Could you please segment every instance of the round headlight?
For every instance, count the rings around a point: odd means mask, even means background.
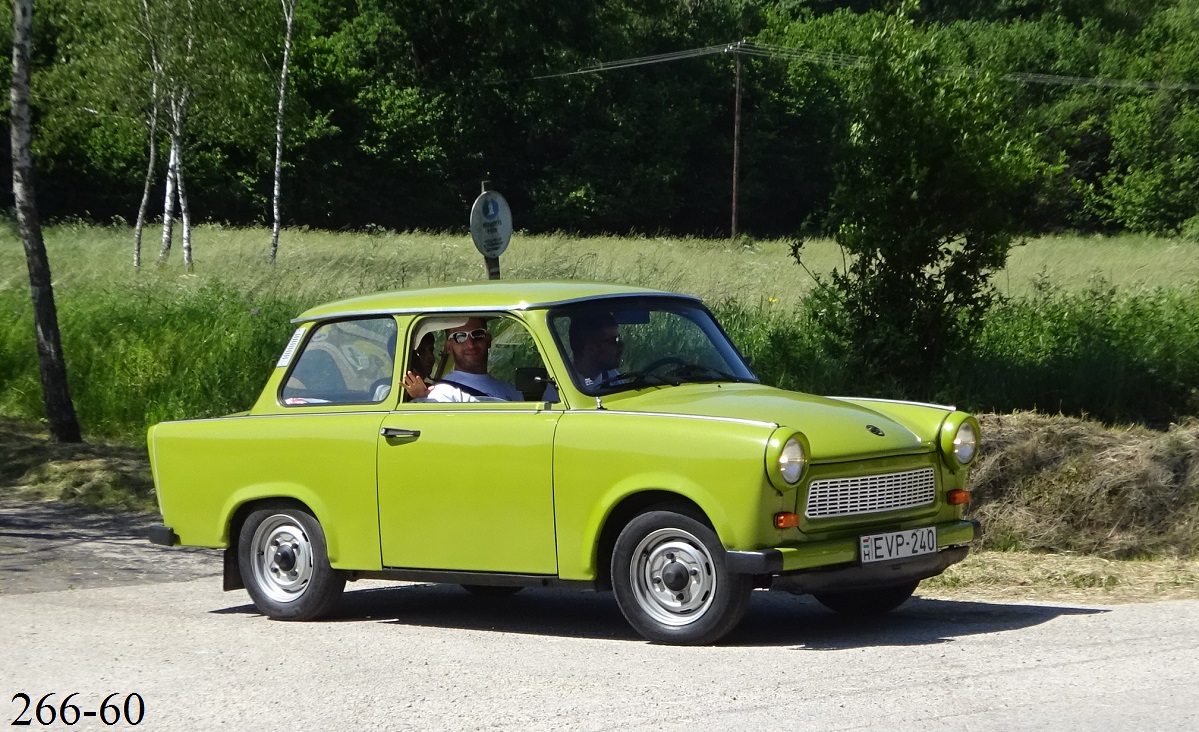
[[[797,483],[802,475],[806,460],[802,445],[797,438],[791,437],[784,445],[778,461],[780,474],[786,483],[793,485]]]
[[[959,464],[964,466],[970,463],[975,457],[977,450],[978,436],[971,422],[962,422],[953,440],[953,449],[954,457]]]

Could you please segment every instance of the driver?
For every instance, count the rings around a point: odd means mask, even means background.
[[[619,367],[624,351],[624,343],[620,335],[617,323],[609,312],[584,313],[573,317],[569,326],[568,337],[572,354],[572,366],[586,388],[617,383],[620,377]],[[547,401],[557,401],[557,390],[552,383],[547,386],[543,399]]]

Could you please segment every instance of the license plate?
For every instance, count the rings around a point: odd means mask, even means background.
[[[898,559],[937,552],[937,540],[935,527],[920,528],[860,537],[861,563],[867,563]]]

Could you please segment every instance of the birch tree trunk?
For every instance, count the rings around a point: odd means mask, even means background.
[[[52,278],[37,210],[33,184],[32,127],[29,98],[30,86],[30,59],[32,43],[32,0],[13,0],[13,33],[12,76],[10,92],[11,143],[13,187],[18,226],[24,246],[30,279],[39,367],[43,391],[43,401],[52,439],[57,442],[82,442],[81,433],[69,389],[52,286]]]
[[[157,264],[163,264],[169,256],[172,244],[174,217],[174,207],[176,195],[175,188],[177,179],[178,161],[178,147],[176,137],[172,135],[168,162],[168,166],[164,200],[163,218],[162,244]]]
[[[139,269],[141,265],[141,251],[142,237],[153,181],[157,158],[157,127],[158,117],[157,84],[152,82],[151,91],[151,109],[148,123],[149,131],[149,146],[147,167],[144,182],[143,192],[135,226],[134,239],[133,266]]]
[[[281,174],[283,147],[284,114],[294,16],[295,0],[281,0],[286,27],[284,43],[282,67],[280,77],[276,124],[276,141],[273,190],[273,224],[269,263],[274,264],[277,253],[281,220]]]
[[[172,127],[171,132],[172,146],[176,153],[174,174],[176,191],[178,196],[182,225],[182,245],[185,268],[190,272],[193,268],[190,208],[185,185],[184,135],[187,106],[186,92],[182,92],[171,105]]]

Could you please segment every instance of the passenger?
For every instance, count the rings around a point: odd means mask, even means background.
[[[429,387],[425,380],[430,378],[435,364],[434,343],[433,333],[429,332],[424,334],[416,348],[410,352],[410,362],[412,369],[406,372],[402,381],[405,391],[411,399],[419,399],[426,398],[429,393]]]
[[[524,401],[523,395],[513,386],[488,375],[487,370],[491,336],[486,329],[484,318],[470,317],[458,329],[448,332],[445,343],[445,351],[454,358],[455,369],[439,380],[429,389],[427,397],[430,401],[445,402],[471,402],[487,398],[504,401]]]

